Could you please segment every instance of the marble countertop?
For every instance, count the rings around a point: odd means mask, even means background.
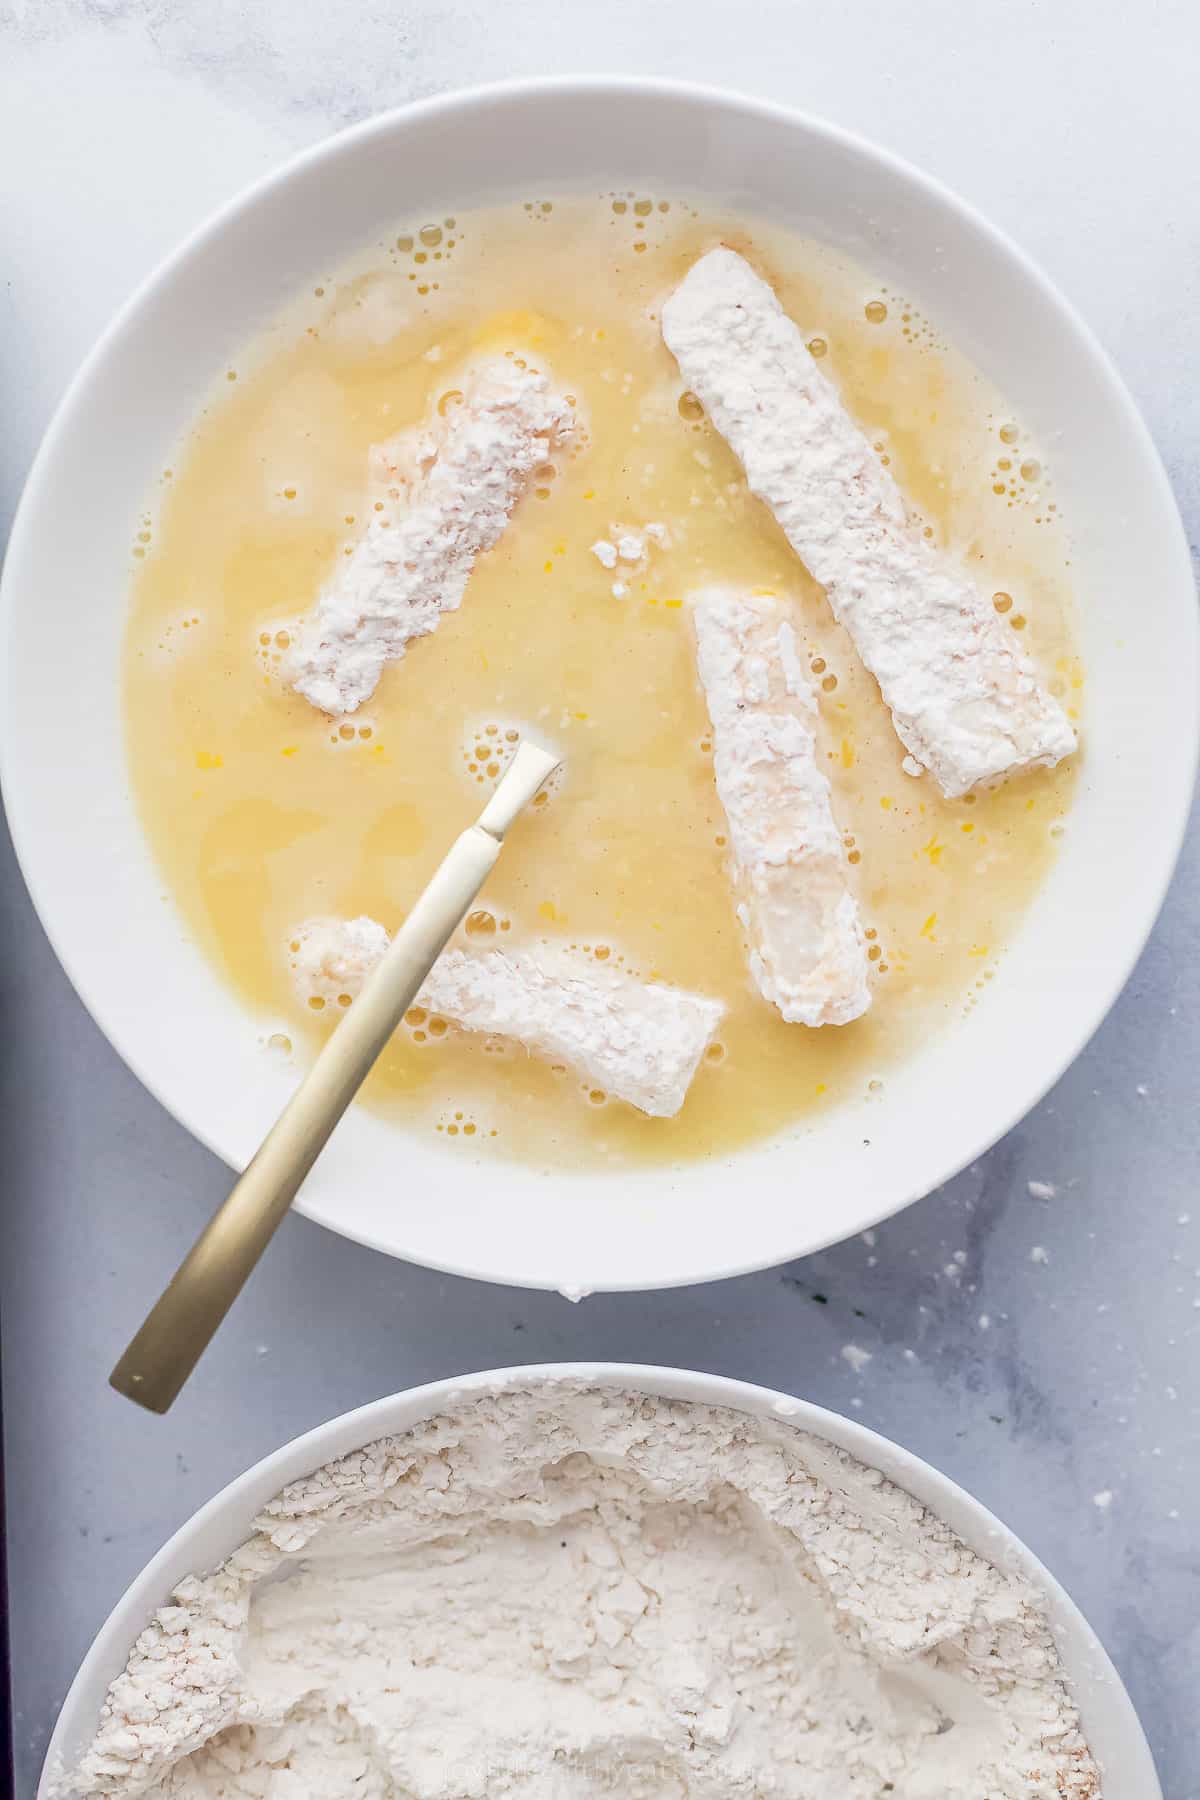
[[[1122,1000],[1085,1054],[1038,1110],[977,1166],[875,1234],[790,1267],[706,1288],[585,1301],[490,1288],[396,1264],[293,1218],[170,1418],[145,1417],[109,1393],[104,1377],[146,1294],[146,1270],[172,1267],[226,1187],[226,1172],[144,1094],[82,1011],[39,930],[6,843],[0,850],[0,1137],[4,1159],[2,1302],[18,1794],[29,1800],[58,1705],[95,1628],[154,1548],[225,1481],[289,1437],[363,1400],[436,1376],[487,1365],[575,1357],[654,1361],[715,1370],[785,1388],[862,1419],[940,1466],[1007,1520],[1065,1583],[1108,1645],[1141,1711],[1170,1800],[1200,1797],[1200,1543],[1195,1495],[1200,1465],[1200,1123],[1194,1096],[1200,1053],[1200,857],[1193,837],[1156,934]],[[450,86],[519,74],[617,70],[691,77],[765,94],[861,130],[949,182],[1020,241],[1083,310],[1123,371],[1163,451],[1194,541],[1200,529],[1200,386],[1191,375],[1200,303],[1196,70],[1200,26],[1191,0],[1148,0],[1135,14],[1116,0],[804,0],[612,1],[590,8],[546,0],[500,10],[482,0],[405,0],[403,7],[317,5],[314,0],[0,0],[0,542],[41,432],[74,365],[130,286],[206,212],[290,152],[374,111]]]

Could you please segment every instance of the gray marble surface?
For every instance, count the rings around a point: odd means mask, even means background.
[[[111,1604],[161,1541],[223,1482],[287,1438],[347,1407],[423,1379],[486,1365],[582,1356],[678,1363],[775,1384],[853,1414],[924,1455],[984,1499],[1050,1564],[1097,1626],[1133,1692],[1172,1800],[1200,1797],[1200,1559],[1195,1492],[1200,1465],[1200,1198],[1196,1194],[1200,912],[1193,840],[1150,948],[1110,1020],[1050,1098],[979,1165],[878,1232],[793,1267],[698,1290],[566,1301],[443,1278],[392,1262],[292,1219],[170,1419],[146,1418],[108,1392],[104,1376],[140,1309],[225,1189],[227,1175],[142,1092],[81,1009],[41,935],[7,846],[0,850],[0,1141],[3,1151],[2,1291],[19,1796],[30,1797],[53,1717],[81,1655]],[[1200,290],[1195,176],[1200,150],[1195,84],[1200,28],[1191,0],[1126,7],[1117,0],[795,0],[611,0],[588,8],[557,0],[409,0],[401,7],[292,0],[0,0],[0,537],[53,404],[78,358],[127,289],[206,211],[290,151],[370,112],[451,85],[521,73],[616,69],[714,80],[788,101],[868,133],[944,178],[1017,236],[1083,308],[1122,368],[1159,439],[1194,538],[1200,530],[1200,386],[1193,377]],[[840,1353],[852,1341],[871,1354],[857,1374]]]

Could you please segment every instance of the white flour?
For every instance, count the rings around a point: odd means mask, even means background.
[[[320,1470],[281,1493],[260,1518],[258,1533],[214,1576],[188,1579],[144,1633],[109,1696],[94,1745],[60,1793],[291,1800],[354,1794],[364,1800],[446,1800],[487,1795],[586,1797],[608,1791],[637,1800],[779,1796],[794,1800],[1026,1800],[1098,1800],[1099,1786],[1033,1593],[977,1557],[907,1495],[822,1441],[738,1413],[560,1385],[481,1398]]]

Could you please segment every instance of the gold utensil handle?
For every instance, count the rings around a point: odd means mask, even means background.
[[[556,758],[524,743],[478,822],[459,837],[353,1003],[322,1048],[314,1064],[229,1195],[200,1236],[113,1371],[110,1384],[135,1402],[161,1414],[169,1408],[258,1260],[335,1127],[475,897],[499,855],[505,830],[556,766]]]

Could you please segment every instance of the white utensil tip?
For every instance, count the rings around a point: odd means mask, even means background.
[[[562,759],[525,739],[520,744],[510,765],[476,823],[492,837],[502,841],[507,830],[557,767]]]

